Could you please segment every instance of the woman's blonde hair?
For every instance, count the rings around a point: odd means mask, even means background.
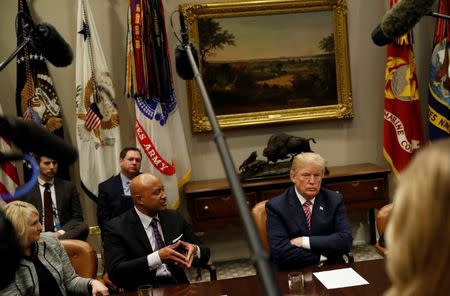
[[[291,168],[291,174],[295,174],[296,171],[301,168],[309,164],[313,164],[322,167],[324,173],[325,169],[326,163],[326,161],[323,157],[316,153],[310,152],[305,152],[296,155],[293,160]]]
[[[450,139],[435,142],[418,152],[404,172],[399,176],[399,183],[394,198],[394,204],[386,235],[387,249],[387,271],[393,285],[385,294],[389,296],[398,295],[406,296],[417,295],[448,295],[450,288],[450,220],[449,216],[450,210]]]
[[[28,243],[29,222],[33,213],[39,215],[38,211],[32,204],[22,201],[13,201],[6,205],[5,205],[3,209],[7,218],[11,221],[16,231],[17,235],[23,246],[26,246],[29,242]]]

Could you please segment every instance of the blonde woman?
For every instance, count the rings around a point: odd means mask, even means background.
[[[68,295],[66,294],[88,295],[92,292],[92,295],[109,295],[108,290],[102,283],[97,280],[90,279],[77,276],[64,249],[58,240],[52,235],[41,234],[42,226],[39,220],[39,214],[36,208],[31,204],[21,201],[13,201],[4,207],[5,216],[12,222],[24,251],[24,257],[21,261],[20,265],[16,272],[14,281],[10,285],[0,292],[0,295]]]
[[[450,139],[446,139],[431,144],[418,153],[407,168],[401,175],[394,199],[394,205],[387,230],[387,271],[392,283],[391,288],[387,291],[386,296],[441,295],[449,295],[450,285]]]

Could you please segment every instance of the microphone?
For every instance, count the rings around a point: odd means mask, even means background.
[[[73,59],[73,55],[72,50],[70,46],[62,37],[52,25],[44,23],[35,26],[31,33],[31,45],[38,51],[52,64],[57,67],[65,67],[71,64]]]
[[[182,44],[176,45],[175,51],[176,71],[180,78],[184,80],[192,80],[194,77],[194,73],[189,61],[186,50],[186,46],[189,44],[192,53],[197,66],[199,66],[198,57],[198,53],[196,49],[192,43],[189,43],[189,38],[187,29],[185,23],[183,14],[180,11],[179,15],[181,39]]]
[[[23,151],[30,152],[35,152],[42,155],[45,155],[54,159],[67,162],[72,163],[78,158],[78,153],[76,149],[59,137],[51,133],[42,127],[33,122],[23,120],[11,117],[0,116],[0,134],[6,138],[11,140],[17,147]]]
[[[401,0],[385,14],[380,24],[372,32],[371,36],[374,43],[379,46],[383,46],[393,42],[395,38],[403,35],[410,31],[418,22],[422,17],[431,11],[431,6],[434,4],[434,0]]]

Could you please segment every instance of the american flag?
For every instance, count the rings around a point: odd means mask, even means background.
[[[16,166],[12,162],[6,161],[1,164],[0,177],[0,194],[13,194],[19,185],[19,179]],[[8,152],[11,148],[11,142],[7,139],[0,137],[0,151],[3,153]]]
[[[86,115],[86,119],[85,126],[88,131],[90,131],[99,127],[100,127],[103,116],[102,116],[98,107],[96,103],[95,102],[90,105],[90,106],[88,111]]]

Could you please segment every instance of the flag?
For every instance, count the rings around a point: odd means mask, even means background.
[[[134,98],[136,111],[135,127],[137,143],[143,153],[142,170],[150,172],[159,177],[164,185],[168,200],[169,208],[176,208],[180,205],[179,190],[191,177],[191,165],[176,98],[173,88],[172,76],[170,66],[165,25],[163,4],[161,0],[131,0],[128,15],[126,84],[125,91],[128,96]]]
[[[83,189],[89,197],[96,201],[98,193],[98,184],[104,181],[119,171],[119,156],[121,148],[119,117],[115,100],[115,93],[112,81],[101,46],[91,9],[88,0],[78,0],[78,10],[76,48],[76,136],[79,153],[80,175]]]
[[[385,77],[384,123],[384,156],[391,166],[393,171],[396,175],[404,169],[414,154],[423,144],[423,132],[417,79],[414,54],[413,49],[413,39],[412,32],[398,38],[392,43],[387,45],[387,57]],[[398,0],[390,0],[391,8]]]
[[[34,121],[36,124],[41,125],[49,131],[63,138],[64,138],[62,112],[61,105],[57,94],[54,87],[53,81],[49,73],[46,65],[44,56],[38,52],[28,43],[17,55],[17,73],[16,96],[16,103],[17,115],[21,117],[25,120]],[[17,31],[17,45],[21,44],[25,37],[30,36],[30,29],[34,27],[34,23],[29,10],[26,0],[18,0]],[[69,164],[66,162],[59,161],[58,176],[69,180]],[[25,163],[24,168],[25,181],[27,181],[31,175],[31,166]]]
[[[0,177],[0,195],[7,195],[5,196],[13,195],[16,189],[20,183],[18,175],[17,169],[14,163],[10,161],[6,161],[1,163]],[[8,153],[11,149],[11,141],[1,136],[0,137],[0,152],[4,154]],[[0,104],[0,115],[4,114],[3,113],[2,107]]]
[[[450,32],[450,21],[438,17],[436,22],[430,71],[429,86],[428,115],[430,140],[435,140],[450,136],[450,79],[449,75],[450,69],[449,56],[450,46],[449,42]],[[450,0],[439,0],[438,12],[445,15],[450,12]]]

